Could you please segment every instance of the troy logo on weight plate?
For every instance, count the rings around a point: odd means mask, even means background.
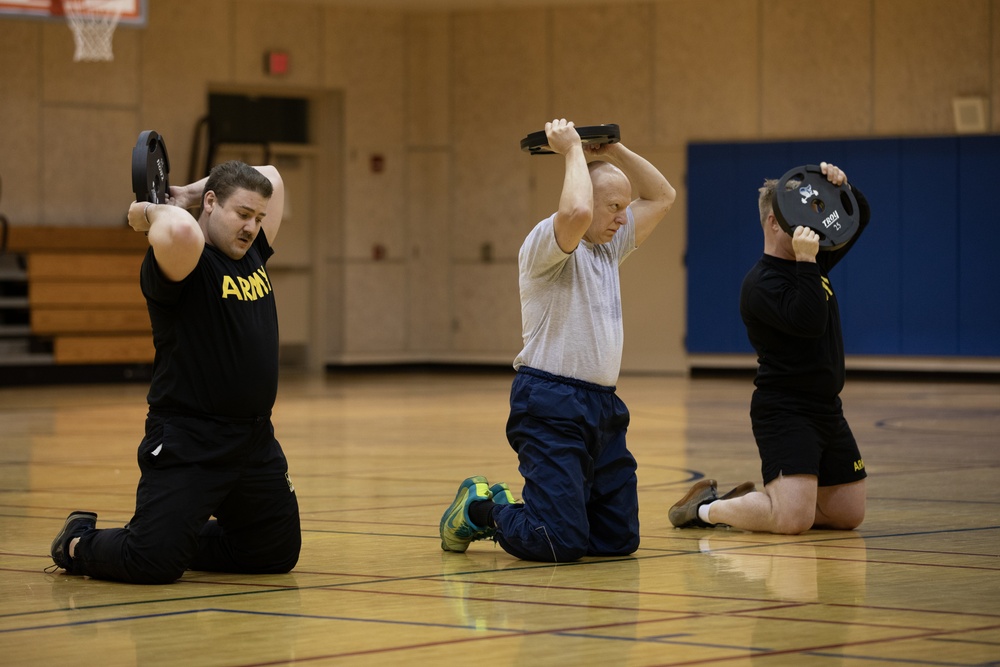
[[[839,211],[835,210],[820,222],[828,230],[832,225],[835,230],[840,230],[842,225],[838,222],[840,218]],[[811,183],[799,188],[802,204],[808,204],[810,199],[817,197],[819,193],[813,189]],[[818,211],[822,211],[823,205],[822,201],[817,199],[816,203],[819,207]]]

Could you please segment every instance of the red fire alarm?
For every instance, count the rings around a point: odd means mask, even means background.
[[[289,53],[282,51],[269,51],[265,53],[265,70],[268,75],[283,75],[287,74],[289,65]]]

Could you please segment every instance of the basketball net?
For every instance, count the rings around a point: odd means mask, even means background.
[[[75,48],[74,61],[113,61],[112,38],[121,14],[121,3],[114,0],[63,0],[63,10],[74,36]]]

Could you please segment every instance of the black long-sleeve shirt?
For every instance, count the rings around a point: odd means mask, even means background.
[[[758,355],[757,387],[813,396],[820,398],[834,398],[844,387],[845,373],[844,352],[838,301],[827,274],[854,245],[869,222],[870,210],[866,199],[857,189],[851,186],[859,205],[859,229],[849,243],[835,251],[821,251],[814,262],[797,262],[764,254],[743,279],[739,309],[750,341]]]

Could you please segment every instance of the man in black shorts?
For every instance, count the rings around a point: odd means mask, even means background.
[[[296,565],[301,544],[298,508],[286,461],[270,421],[278,380],[278,327],[273,290],[265,268],[282,218],[284,203],[283,181],[274,167],[254,167],[235,161],[216,166],[207,178],[183,187],[171,187],[168,204],[132,203],[128,215],[130,226],[147,234],[150,246],[140,270],[140,283],[150,313],[155,350],[144,437],[138,448],[139,479],[134,516],[124,528],[96,529],[96,513],[80,511],[71,513],[50,547],[54,564],[72,574],[139,584],[164,584],[177,580],[186,569],[240,573],[286,573]],[[186,210],[200,204],[202,209],[197,220]]]
[[[851,242],[834,251],[819,252],[819,235],[809,228],[797,227],[791,236],[779,226],[772,207],[777,180],[766,180],[760,191],[759,208],[764,237],[764,254],[743,280],[740,308],[748,336],[757,353],[759,362],[750,414],[762,464],[763,492],[748,481],[719,498],[714,479],[699,480],[669,511],[669,519],[675,527],[710,527],[719,523],[750,531],[797,534],[813,528],[852,530],[861,524],[865,513],[865,467],[856,442],[843,414],[840,395],[846,375],[838,302],[827,274],[859,239],[871,216],[867,202],[855,186],[850,186],[859,203],[860,225]],[[820,163],[829,182],[839,185],[847,182],[846,174],[833,164]]]

